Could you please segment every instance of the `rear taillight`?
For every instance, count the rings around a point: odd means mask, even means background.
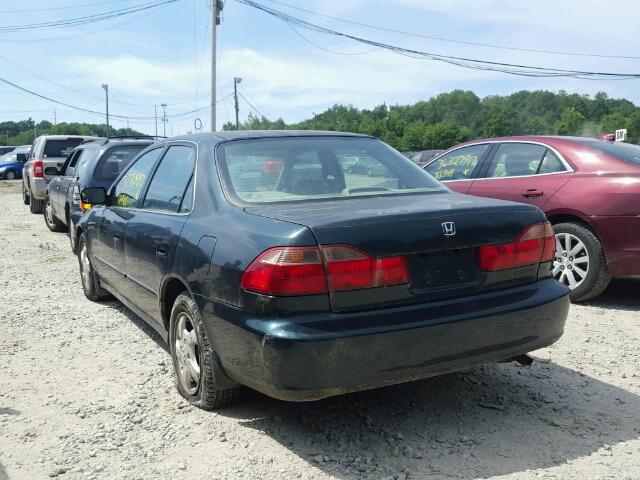
[[[327,245],[320,247],[275,247],[264,252],[252,262],[244,273],[241,282],[242,289],[262,294],[278,296],[288,296],[307,295],[394,285],[405,284],[409,282],[409,271],[406,257],[395,257],[375,258],[349,245]]]
[[[401,256],[395,257],[375,258],[353,247],[346,245],[327,245],[321,247],[322,252],[326,265],[329,289],[333,291],[341,291],[394,285],[408,283],[409,279],[407,259]]]
[[[78,185],[77,184],[73,186],[72,195],[72,203],[75,205],[79,205],[81,200],[80,195],[80,190]]]
[[[36,178],[44,178],[44,164],[43,160],[39,159],[40,160],[35,160],[33,163],[33,176]]]
[[[323,293],[327,293],[327,283],[319,249],[315,247],[276,247],[265,251],[252,262],[243,274],[241,285],[243,289],[267,295],[284,296],[306,295]]]
[[[514,242],[504,244],[480,246],[477,253],[479,268],[484,271],[493,271],[502,270],[524,266],[552,260],[555,254],[555,238],[553,228],[550,223],[542,223],[527,227]]]

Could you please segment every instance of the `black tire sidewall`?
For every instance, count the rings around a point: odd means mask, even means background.
[[[553,226],[555,233],[568,233],[573,235],[580,239],[584,244],[587,250],[589,257],[589,265],[587,275],[582,284],[575,289],[571,291],[571,298],[575,301],[591,298],[596,295],[591,294],[594,288],[598,288],[599,283],[603,281],[602,276],[604,270],[604,275],[608,277],[606,270],[606,260],[602,245],[596,236],[587,228],[581,225],[574,223],[560,223]]]
[[[85,234],[81,234],[77,246],[77,256],[79,264],[81,278],[80,279],[82,288],[85,295],[88,299],[92,300],[96,300],[99,296],[96,288],[95,275],[91,262],[88,250],[87,249],[87,254],[89,258],[89,262],[91,270],[91,275],[90,279],[91,287],[88,291],[82,279],[82,262],[80,254],[82,245],[87,245]]]

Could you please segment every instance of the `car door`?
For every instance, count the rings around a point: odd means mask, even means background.
[[[83,149],[76,149],[68,157],[60,171],[61,175],[52,180],[49,185],[49,197],[53,210],[55,216],[60,219],[65,219],[65,208],[66,194],[69,184],[75,176],[76,167],[78,160],[82,154]]]
[[[460,193],[468,193],[474,178],[483,160],[487,155],[491,147],[491,143],[482,143],[462,147],[453,150],[439,157],[423,168],[435,178],[443,182],[451,189]]]
[[[145,186],[154,168],[164,149],[161,147],[148,152],[137,159],[114,184],[109,193],[108,206],[104,207],[95,239],[92,245],[92,255],[95,260],[94,267],[101,280],[106,282],[123,295],[129,298],[127,290],[128,282],[126,278],[124,244],[128,221],[132,217],[138,206]]]
[[[546,201],[572,176],[572,171],[556,152],[543,144],[522,142],[504,142],[497,145],[481,170],[478,178],[471,187],[468,193],[472,195],[502,199],[532,204],[542,208]]]
[[[174,253],[183,227],[191,210],[193,198],[193,177],[196,155],[196,148],[190,144],[172,144],[167,149],[155,170],[147,188],[141,207],[132,212],[128,222],[125,244],[125,266],[133,301],[137,306],[157,320],[161,321],[159,302],[160,285],[165,274],[171,269],[174,259]]]

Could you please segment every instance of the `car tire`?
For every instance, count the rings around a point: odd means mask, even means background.
[[[30,197],[26,190],[23,181],[22,187],[23,201],[24,205],[29,205],[30,203]]]
[[[31,213],[36,214],[40,214],[43,212],[43,208],[44,204],[43,200],[39,200],[35,199],[35,198],[31,192],[29,192],[29,204]]]
[[[238,399],[239,387],[223,389],[216,386],[215,376],[217,358],[211,347],[197,304],[190,295],[185,292],[177,296],[171,311],[169,330],[169,344],[176,377],[176,385],[179,392],[187,401],[193,405],[206,410],[219,409],[230,405]]]
[[[553,263],[552,270],[553,276],[571,289],[570,297],[572,301],[577,302],[593,299],[602,293],[610,283],[611,278],[608,272],[606,257],[601,243],[594,233],[584,226],[576,223],[560,223],[553,226],[556,236],[556,257]],[[571,279],[575,281],[575,286],[571,286]],[[586,275],[581,274],[586,271]]]
[[[61,232],[65,231],[65,225],[54,215],[50,201],[48,196],[44,201],[43,218],[44,216],[46,226],[53,232]]]
[[[110,296],[109,292],[101,288],[100,285],[99,280],[93,268],[89,254],[87,241],[84,233],[81,233],[78,242],[78,258],[80,270],[82,288],[85,295],[90,301],[96,301],[104,299]]]
[[[5,172],[5,178],[8,180],[14,180],[18,177],[17,176],[16,172],[12,170],[9,170]]]

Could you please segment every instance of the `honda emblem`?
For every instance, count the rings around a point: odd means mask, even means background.
[[[442,225],[443,232],[445,236],[453,236],[456,234],[456,230],[455,223],[453,222],[443,222]]]

